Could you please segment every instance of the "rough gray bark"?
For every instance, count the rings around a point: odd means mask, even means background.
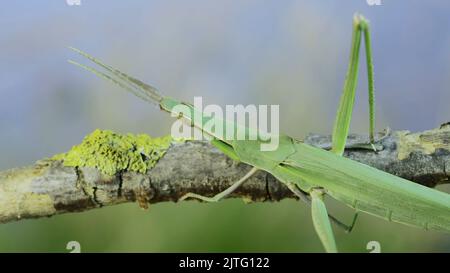
[[[0,223],[23,219],[50,216],[62,213],[75,212],[127,202],[138,201],[141,207],[146,207],[150,203],[178,200],[184,193],[193,192],[210,196],[225,189],[249,170],[250,166],[234,162],[208,143],[199,141],[174,144],[147,174],[124,172],[111,177],[103,174],[93,168],[82,168],[64,167],[60,161],[42,160],[31,166],[0,172]],[[345,151],[345,156],[429,187],[433,187],[439,184],[449,183],[450,155],[450,126],[442,126],[437,129],[416,133],[401,131],[392,132],[380,142],[384,149],[378,153],[368,150],[352,148]],[[276,201],[286,198],[293,198],[291,192],[268,173],[260,171],[232,195],[250,201]],[[304,142],[323,148],[330,147],[330,136],[310,135]],[[351,135],[348,142],[350,146],[357,142],[368,141],[365,137],[357,135]]]

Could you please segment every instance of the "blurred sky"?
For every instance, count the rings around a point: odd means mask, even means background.
[[[159,88],[164,94],[190,101],[196,96],[203,96],[205,104],[280,104],[281,131],[302,138],[309,132],[330,133],[347,67],[350,43],[352,16],[358,10],[371,21],[375,71],[377,130],[387,127],[416,131],[434,128],[450,119],[450,91],[450,2],[445,0],[382,0],[382,6],[370,6],[363,0],[281,1],[239,0],[143,1],[81,0],[81,6],[70,6],[63,0],[17,0],[3,3],[0,12],[0,98],[0,169],[32,164],[35,160],[68,150],[95,128],[110,129],[120,132],[147,133],[158,136],[170,133],[171,118],[153,107],[84,71],[67,63],[67,59],[83,60],[66,47],[77,47]],[[87,223],[113,215],[143,217],[135,208],[126,205],[119,208],[109,208],[104,211],[3,225],[0,229],[0,251],[64,251],[60,246],[65,239],[56,239],[45,233],[78,217]],[[107,243],[98,239],[91,251],[210,251],[231,250],[294,251],[321,250],[316,241],[296,247],[287,236],[286,244],[257,245],[255,240],[246,245],[227,245],[226,240],[216,244],[189,242],[171,245],[162,238],[130,241],[110,238],[129,238],[119,232],[126,229],[117,219]],[[264,219],[265,208],[279,214],[279,221],[289,221],[288,229],[294,233],[299,227],[311,228],[294,220],[296,205],[288,201],[275,205],[260,204],[250,206],[249,215],[258,215],[255,220],[238,217],[232,221],[243,221],[241,228],[253,229],[258,227],[257,219]],[[367,104],[365,64],[363,63],[351,131],[361,133],[367,131]],[[203,224],[216,210],[206,205],[163,205],[159,209],[161,214],[182,217],[188,209]],[[449,236],[432,233],[430,246],[416,243],[415,248],[407,248],[407,239],[391,247],[391,251],[407,251],[450,250]],[[248,209],[237,200],[218,205],[229,218],[237,211]],[[388,226],[412,237],[429,235],[373,219],[381,227]],[[24,233],[43,237],[42,241],[14,241],[24,237]],[[265,237],[279,229],[275,221],[272,228],[260,232]],[[230,227],[217,227],[217,234],[224,234]],[[347,251],[364,251],[364,246],[354,249],[349,243]],[[159,237],[169,236],[161,225]],[[192,223],[191,228],[193,233],[199,226]],[[74,234],[85,236],[74,228]],[[390,233],[378,236],[396,237]],[[45,245],[55,239],[55,245]],[[302,216],[310,217],[304,210]]]

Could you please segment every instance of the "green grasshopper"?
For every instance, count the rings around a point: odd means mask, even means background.
[[[203,125],[210,119],[192,105],[170,98],[161,96],[155,88],[140,81],[103,63],[91,56],[77,49],[71,48],[103,68],[105,72],[71,61],[70,62],[111,81],[147,101],[157,103],[161,109],[188,121],[190,125],[213,137],[211,143],[230,158],[254,166],[249,172],[227,189],[212,197],[203,196],[189,192],[180,199],[194,198],[209,202],[216,202],[229,195],[257,171],[262,170],[270,173],[283,183],[301,200],[310,205],[314,227],[324,247],[327,252],[338,252],[331,225],[331,221],[350,233],[356,221],[359,210],[391,221],[422,228],[450,232],[450,195],[412,182],[349,159],[342,156],[345,149],[354,102],[358,76],[359,54],[362,39],[364,38],[368,76],[369,110],[369,140],[365,148],[377,150],[379,146],[374,137],[374,87],[373,66],[369,26],[368,22],[363,16],[356,14],[353,20],[353,30],[349,65],[332,135],[332,146],[330,151],[311,146],[286,135],[279,135],[279,147],[273,151],[261,151],[260,146],[263,140],[229,140],[216,136],[213,131],[205,129]],[[350,226],[346,226],[328,213],[324,201],[324,195],[328,195],[354,209],[355,215]],[[188,112],[175,111],[178,104],[189,108]],[[195,119],[193,115],[201,115],[202,119]],[[245,127],[247,134],[251,129]],[[230,122],[220,120],[217,122]]]

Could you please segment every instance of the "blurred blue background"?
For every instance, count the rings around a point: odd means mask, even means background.
[[[0,12],[0,123],[0,170],[32,164],[35,160],[68,150],[96,128],[109,129],[119,132],[146,133],[156,136],[168,134],[172,120],[165,114],[105,81],[67,63],[67,59],[81,59],[66,47],[77,47],[155,86],[170,96],[192,101],[194,96],[203,96],[204,104],[280,104],[281,131],[302,138],[309,132],[330,133],[346,71],[350,44],[352,15],[359,11],[371,21],[376,83],[377,130],[387,127],[416,131],[434,128],[450,119],[450,76],[450,1],[382,0],[382,6],[369,6],[365,0],[321,1],[196,0],[190,1],[103,1],[81,0],[81,6],[70,6],[64,1],[17,0],[3,3]],[[228,200],[217,204],[201,204],[194,202],[156,204],[149,211],[141,211],[135,203],[81,213],[0,225],[0,251],[66,252],[66,242],[74,240],[79,241],[83,251],[165,251],[200,251],[204,252],[237,251],[292,252],[323,251],[313,229],[308,208],[292,200],[275,203],[245,205],[241,200]],[[433,232],[427,232],[363,215],[351,235],[336,230],[338,243],[343,251],[366,252],[367,241],[379,241],[383,252],[414,251],[427,252],[450,251],[450,235]],[[361,68],[361,76],[351,130],[360,133],[368,132],[365,63]],[[331,201],[333,212],[350,222],[351,211]]]

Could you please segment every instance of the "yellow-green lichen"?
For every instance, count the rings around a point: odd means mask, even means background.
[[[145,173],[154,166],[159,159],[163,156],[169,147],[173,139],[169,136],[154,138],[144,134],[135,135],[131,134],[121,135],[108,130],[97,130],[85,137],[81,144],[74,146],[71,150],[66,153],[56,155],[51,159],[58,160],[63,160],[64,166],[79,167],[94,167],[106,174],[113,175],[120,171],[131,171]]]
[[[430,154],[434,153],[438,149],[444,149],[450,151],[450,125],[442,125],[441,128],[434,129],[422,132],[416,133],[411,133],[408,131],[401,131],[397,132],[398,142],[398,159],[402,160],[409,157],[412,152],[421,152],[425,154]]]

